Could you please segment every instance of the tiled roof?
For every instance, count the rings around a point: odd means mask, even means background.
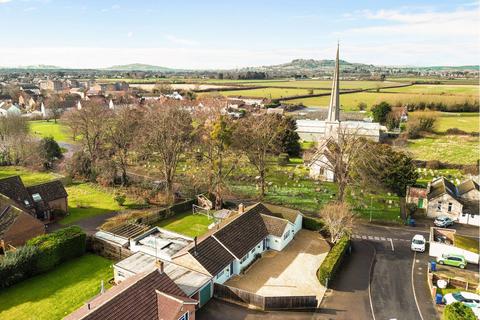
[[[266,208],[260,203],[252,207],[219,230],[213,235],[239,259],[246,255],[246,254],[269,234],[260,214]]]
[[[195,246],[189,249],[189,253],[212,275],[216,275],[227,266],[235,259],[216,239],[211,236],[206,238],[202,241],[197,244],[197,248],[195,253]]]
[[[478,190],[479,190],[479,185],[475,182],[473,180],[469,179],[470,180],[467,180],[458,185],[457,190],[458,188],[458,194],[461,195],[475,189]]]
[[[284,219],[275,217],[269,215],[261,214],[263,220],[266,226],[268,233],[277,237],[281,237],[283,234],[287,225],[288,225],[288,221]]]
[[[408,196],[412,197],[413,198],[426,198],[427,190],[426,188],[422,188],[410,187],[408,188],[409,192]]]
[[[159,311],[157,297],[157,290],[165,293],[184,298],[189,299],[182,291],[165,273],[161,273],[156,269],[149,273],[136,275],[130,278],[95,298],[86,305],[69,315],[66,319],[105,320],[131,320],[135,319],[150,320],[155,320],[159,319]]]
[[[27,212],[25,212],[21,209],[17,207],[13,201],[4,195],[0,194],[0,240],[3,236],[15,222],[19,216],[23,214],[27,215],[30,217],[32,216]]]
[[[186,310],[183,310],[182,307],[185,303],[188,304],[196,304],[197,302],[196,300],[189,298],[182,297],[173,295],[158,291],[157,293],[158,301],[158,313],[159,319],[165,320],[170,319],[174,319],[176,320],[186,312]]]
[[[33,200],[28,192],[19,176],[8,177],[0,180],[0,193],[15,201],[19,204],[23,206],[28,206],[33,205]],[[28,204],[24,202],[28,200]]]
[[[445,193],[447,193],[451,196],[455,198],[456,196],[456,189],[455,185],[443,177],[440,178],[432,182],[430,186],[430,190],[427,196],[428,199],[433,199]]]
[[[58,180],[54,180],[49,182],[33,186],[27,187],[28,192],[32,195],[36,193],[40,194],[42,200],[47,202],[59,199],[69,197],[62,183]]]
[[[291,223],[295,223],[296,220],[298,216],[302,214],[297,210],[283,207],[269,204],[262,204],[267,210],[262,211],[261,213],[274,216],[276,217],[285,219],[291,222]]]

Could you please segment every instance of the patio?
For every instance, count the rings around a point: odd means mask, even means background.
[[[326,289],[319,282],[316,275],[317,270],[327,254],[330,248],[328,244],[319,233],[306,230],[300,230],[293,241],[281,252],[273,251],[266,252],[244,275],[235,276],[225,283],[225,285],[261,295],[266,297],[271,296],[300,296],[315,295],[320,303]]]

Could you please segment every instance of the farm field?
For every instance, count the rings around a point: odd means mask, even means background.
[[[213,221],[204,215],[198,214],[194,215],[190,209],[189,211],[181,213],[169,218],[160,221],[157,226],[191,237],[199,236],[203,234],[208,231],[208,227]]]
[[[72,138],[70,134],[69,135],[69,130],[67,126],[60,121],[54,122],[53,120],[49,121],[41,120],[31,121],[29,123],[30,130],[35,136],[43,138],[51,136],[58,142],[72,142]]]
[[[406,104],[404,103],[423,102],[427,103],[432,102],[442,102],[446,104],[462,103],[468,100],[471,102],[478,101],[478,97],[473,96],[451,95],[450,96],[444,95],[423,95],[419,94],[397,93],[367,92],[358,92],[360,93],[341,94],[340,101],[343,109],[349,111],[358,110],[357,107],[360,102],[366,103],[369,108],[382,101],[386,101],[394,105],[398,103]],[[327,107],[330,100],[330,96],[323,96],[321,97],[304,98],[291,100],[286,103],[302,103],[306,106],[315,107]]]
[[[474,164],[479,158],[479,154],[478,137],[450,135],[433,135],[428,137],[408,141],[407,151],[411,152],[413,157],[420,160],[440,160],[443,162],[447,162],[457,164]]]
[[[449,113],[443,112],[437,120],[436,125],[436,132],[444,132],[448,129],[453,128],[457,128],[462,130],[466,132],[480,132],[480,122],[479,113]]]
[[[108,282],[112,277],[111,261],[102,257],[90,254],[85,255],[62,264],[49,272],[26,280],[11,287],[0,291],[0,319],[25,319],[48,320],[61,319],[85,303],[100,292],[100,284],[103,279],[106,289],[110,286]]]
[[[275,86],[298,88],[311,88],[330,89],[332,85],[332,80],[292,80],[288,81],[277,81],[259,82],[251,83],[245,82],[241,85],[252,85],[257,84],[263,86],[277,87]],[[404,83],[385,81],[365,81],[347,80],[343,80],[345,81],[340,81],[341,89],[374,89],[379,87],[394,86],[400,86],[404,84]]]
[[[274,99],[278,99],[284,97],[312,94],[309,89],[298,89],[294,88],[290,89],[282,88],[261,88],[259,89],[243,90],[225,91],[211,92],[220,94],[224,96],[228,96],[235,97],[233,96],[253,97]],[[313,90],[314,94],[323,93],[328,93],[330,90]]]
[[[411,82],[438,82],[442,84],[467,85],[478,85],[479,81],[479,79],[472,78],[464,79],[455,79],[435,78],[409,77],[397,77],[399,78],[391,77],[387,77],[388,82],[389,81]]]
[[[436,94],[445,95],[467,95],[478,96],[479,92],[479,85],[414,85],[412,86],[396,88],[382,89],[381,92],[388,92],[411,93],[422,94],[431,94],[438,95]]]

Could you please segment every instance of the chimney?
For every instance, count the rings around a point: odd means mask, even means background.
[[[197,256],[197,236],[195,236],[194,239],[194,255]]]
[[[162,260],[158,259],[157,259],[155,263],[156,268],[158,269],[160,273],[164,273],[164,262]]]
[[[238,206],[238,211],[240,214],[244,213],[245,209],[245,207],[243,203],[240,203]]]

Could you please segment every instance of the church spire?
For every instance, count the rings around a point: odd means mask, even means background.
[[[337,49],[335,65],[331,95],[327,118],[326,120],[331,122],[335,121],[339,121],[340,111],[339,88],[339,44],[337,44]]]

